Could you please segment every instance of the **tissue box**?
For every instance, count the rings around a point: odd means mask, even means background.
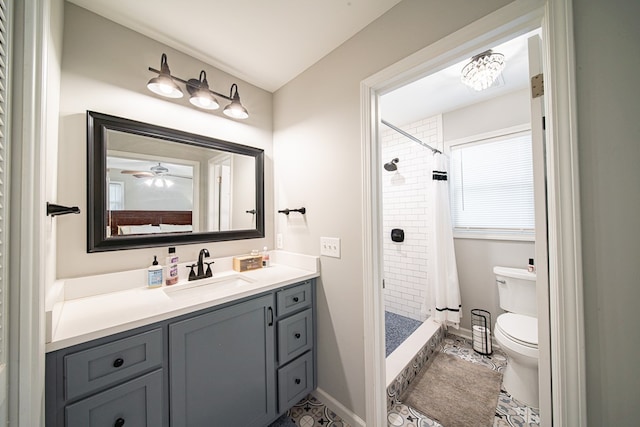
[[[233,257],[233,268],[235,271],[242,272],[255,269],[262,268],[262,255],[246,255],[246,256]]]

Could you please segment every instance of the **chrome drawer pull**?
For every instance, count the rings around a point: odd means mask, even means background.
[[[116,358],[113,363],[113,367],[118,368],[122,366],[123,366],[124,362],[125,361],[121,358]],[[123,422],[124,424],[124,419]],[[120,420],[119,418],[118,420]]]

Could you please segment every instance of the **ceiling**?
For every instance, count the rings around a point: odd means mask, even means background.
[[[527,39],[532,35],[540,32],[537,30],[518,37],[492,48],[494,52],[501,53],[505,56],[505,68],[501,76],[493,87],[479,92],[465,86],[460,79],[462,68],[469,62],[470,58],[466,58],[462,61],[442,70],[381,96],[381,117],[388,122],[399,126],[407,124],[442,113],[451,111],[515,91],[526,88],[528,83],[528,56]]]
[[[401,1],[398,0],[182,0],[67,0],[167,45],[270,92],[275,91],[329,53]],[[460,83],[460,71],[470,58],[381,96],[382,118],[397,125],[404,125],[423,118],[450,111],[526,87],[528,79],[527,39],[531,32],[495,47],[494,51],[505,54],[506,66],[498,85],[484,91],[476,92]]]
[[[399,2],[399,0],[158,0],[68,0],[73,3],[156,40],[270,92],[275,91],[343,43]]]

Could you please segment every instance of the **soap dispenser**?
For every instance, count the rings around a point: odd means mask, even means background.
[[[147,286],[150,288],[160,287],[163,283],[163,267],[158,263],[156,255],[151,265],[148,269],[148,281]]]

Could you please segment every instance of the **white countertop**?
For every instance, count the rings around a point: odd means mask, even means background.
[[[231,258],[215,260],[219,266],[213,277],[190,282],[183,278],[176,285],[151,288],[144,286],[124,286],[122,282],[113,284],[115,290],[109,292],[106,283],[114,279],[114,274],[69,280],[69,283],[58,283],[62,295],[55,304],[55,308],[48,312],[50,335],[45,350],[49,352],[153,323],[275,289],[319,276],[318,257],[275,251],[272,255],[272,266],[241,273],[228,268]],[[94,294],[88,292],[84,297],[77,289],[87,288],[96,282],[104,293]],[[127,276],[123,273],[118,273],[118,278],[127,277],[140,278],[139,269]]]

